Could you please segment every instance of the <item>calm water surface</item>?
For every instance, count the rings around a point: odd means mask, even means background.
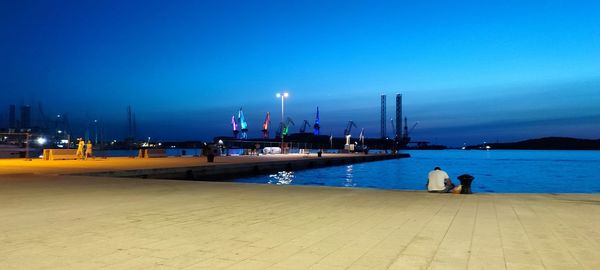
[[[424,190],[427,174],[434,166],[439,166],[449,174],[454,182],[459,183],[456,177],[461,174],[467,173],[476,177],[472,185],[473,192],[484,192],[521,193],[525,192],[560,193],[600,193],[600,178],[598,174],[600,167],[600,151],[493,150],[489,151],[471,150],[433,150],[431,151],[405,151],[411,154],[411,158],[348,165],[275,174],[235,180],[238,182],[273,184],[311,185],[369,188],[418,190]]]

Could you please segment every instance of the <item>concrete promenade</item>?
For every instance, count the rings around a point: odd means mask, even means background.
[[[37,160],[24,165],[14,161],[0,161],[0,269],[591,269],[600,269],[600,194],[475,194],[471,195],[431,194],[424,192],[320,187],[284,186],[186,181],[134,179],[61,175],[65,172],[98,170],[92,164],[112,161],[67,161],[36,166]],[[170,159],[149,159],[162,165]]]
[[[94,158],[86,160],[54,160],[50,161],[39,159],[26,160],[24,159],[0,159],[0,175],[5,174],[19,174],[23,173],[48,174],[73,174],[107,172],[123,172],[133,170],[142,170],[188,168],[195,167],[233,165],[278,163],[284,161],[290,162],[312,160],[316,161],[325,160],[332,160],[350,158],[375,157],[386,157],[390,159],[391,155],[379,154],[371,154],[367,155],[359,154],[325,154],[320,158],[314,153],[309,155],[303,154],[270,155],[252,156],[221,156],[215,157],[214,163],[208,163],[206,157],[183,157],[149,158],[115,157],[103,158]]]

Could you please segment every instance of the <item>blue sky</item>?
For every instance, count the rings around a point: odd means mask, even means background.
[[[418,121],[412,138],[452,145],[490,141],[507,141],[546,136],[566,136],[600,139],[600,4],[593,1],[255,1],[1,1],[0,9],[0,88],[4,94],[0,106],[43,103],[46,111],[57,113],[69,111],[75,133],[80,131],[88,119],[101,119],[110,137],[120,138],[126,135],[126,105],[131,104],[137,116],[140,136],[167,140],[204,139],[229,134],[229,118],[242,106],[249,122],[250,136],[259,136],[261,123],[267,110],[272,113],[274,122],[279,121],[280,103],[273,94],[284,89],[290,92],[285,112],[299,124],[305,119],[313,122],[316,106],[320,106],[322,132],[341,136],[347,120],[353,120],[371,137],[379,137],[379,95],[388,94],[388,115],[392,118],[394,93],[403,93],[405,113],[411,126]],[[0,112],[6,123],[7,109]]]

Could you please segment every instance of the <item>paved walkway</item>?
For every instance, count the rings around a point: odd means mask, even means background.
[[[73,176],[12,175],[0,175],[0,269],[7,269],[573,269],[600,269],[600,195],[488,194],[459,195],[418,192],[318,187],[283,186],[160,180],[122,179]]]

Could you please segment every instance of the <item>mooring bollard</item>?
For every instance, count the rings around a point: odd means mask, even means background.
[[[461,194],[472,194],[471,187],[472,182],[474,179],[475,178],[471,175],[467,174],[464,174],[457,177],[460,181],[462,186]]]

